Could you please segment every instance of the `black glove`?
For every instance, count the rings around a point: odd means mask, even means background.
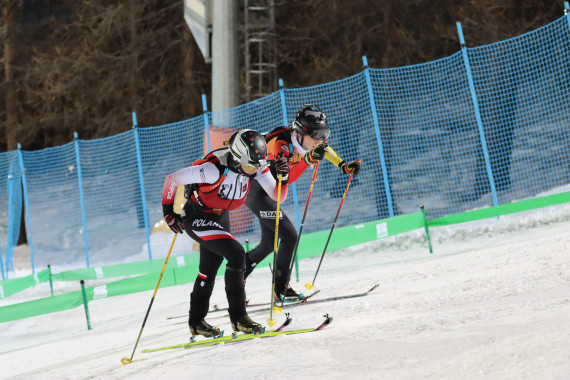
[[[280,159],[275,162],[275,166],[276,174],[277,176],[281,175],[282,179],[281,184],[283,185],[287,185],[288,181],[288,177],[290,169],[289,163],[287,158],[283,157],[280,158]]]
[[[359,160],[347,163],[343,160],[340,164],[339,167],[344,174],[354,175],[358,174],[360,170],[361,164]]]
[[[180,215],[174,212],[173,204],[163,204],[163,211],[164,219],[166,223],[173,232],[177,234],[182,234],[184,230],[184,226],[182,221]]]
[[[304,160],[307,164],[308,165],[316,163],[320,161],[324,158],[326,149],[328,145],[324,142],[316,146],[313,150],[306,153],[304,157]]]

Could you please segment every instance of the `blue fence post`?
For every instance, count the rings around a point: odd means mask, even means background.
[[[487,145],[478,103],[478,99],[476,93],[472,73],[470,66],[461,25],[461,22],[456,22],[463,58],[469,85],[471,95],[480,138],[483,152],[485,160],[486,168],[489,179],[494,207],[498,205],[498,201],[494,179],[490,162],[490,158]]]
[[[283,85],[283,79],[279,78],[279,87],[281,104],[283,121],[283,126],[288,127],[287,111],[285,99],[285,93]],[[296,215],[297,227],[299,229],[301,224],[300,215],[299,205],[296,185],[295,181],[292,185],[295,210]]]
[[[204,125],[206,136],[208,152],[212,151],[211,150],[211,144],[209,126],[208,110],[207,105],[207,100],[206,95],[202,94],[202,101],[204,116],[203,114],[204,120]]]
[[[8,278],[8,274],[11,268],[13,271],[13,263],[9,256],[9,252],[11,251],[13,242],[12,239],[14,228],[20,228],[20,226],[15,226],[14,221],[13,215],[10,214],[15,211],[13,203],[13,189],[15,178],[14,180],[13,176],[9,171],[7,184],[8,186],[8,208],[9,212],[7,233],[6,240],[5,265],[0,266],[2,273],[3,279]],[[0,246],[0,263],[2,260],[2,251]],[[12,163],[9,168],[12,169]],[[5,277],[4,274],[4,269],[5,271]]]
[[[286,106],[284,85],[283,79],[279,78],[279,86],[280,96],[282,111],[283,122],[283,126],[288,127],[287,110]],[[291,186],[293,191],[293,198],[295,210],[297,226],[298,231],[300,230],[301,222],[297,189],[295,181]],[[299,269],[298,256],[296,256],[295,259],[296,279],[299,281]]]
[[[3,260],[4,260],[2,252],[1,243],[2,240],[0,238],[0,271],[2,276],[2,280],[4,280],[6,279],[7,271],[6,269],[6,276],[4,272],[4,267]],[[10,218],[8,218],[8,231],[10,228]],[[3,298],[3,296],[4,295],[0,294],[0,298]],[[7,253],[6,254],[7,256]]]
[[[133,128],[137,128],[138,126],[137,117],[136,112],[133,111],[132,113],[133,127]]]
[[[138,126],[137,121],[136,112],[132,112],[133,126],[134,132],[137,161],[139,178],[140,189],[144,223],[148,249],[148,254],[149,260],[152,260],[152,256],[150,240],[150,234],[149,227],[147,206],[146,201],[146,193],[145,189],[142,163],[142,159],[140,147],[140,142]]]
[[[567,18],[567,20],[570,28],[570,7],[569,2],[565,1],[564,4],[564,14]]]
[[[379,122],[373,90],[370,74],[370,69],[367,60],[367,56],[362,56],[364,71],[369,97],[369,101],[372,113],[375,131],[377,139],[378,149],[382,169],[383,181],[386,194],[387,204],[390,217],[394,216],[392,197],[389,182],[386,162],[383,150],[383,145],[379,127]]]
[[[82,176],[82,169],[80,157],[79,143],[78,136],[77,132],[74,132],[74,140],[77,170],[79,191],[81,208],[81,212],[83,229],[84,245],[85,249],[86,267],[90,268],[89,255],[88,234],[87,230],[86,219],[86,215],[84,195],[83,189]]]
[[[21,149],[21,144],[18,143],[17,147],[18,153],[19,162],[22,175],[22,183],[24,194],[24,201],[26,212],[27,236],[28,244],[30,248],[30,258],[31,264],[32,274],[35,274],[34,259],[34,251],[32,233],[32,229],[30,217],[31,212],[29,205],[29,199],[27,185],[26,174],[24,165],[23,156]]]

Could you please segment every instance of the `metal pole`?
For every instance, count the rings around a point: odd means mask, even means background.
[[[287,127],[288,125],[287,112],[285,95],[284,84],[283,79],[279,78],[279,87],[281,104],[283,121],[283,126]],[[295,209],[297,227],[299,231],[302,225],[300,213],[296,181],[290,186],[293,191],[293,198]],[[297,257],[294,262],[295,262],[296,274],[297,281],[299,281],[299,263]]]
[[[434,253],[433,252],[430,236],[429,231],[426,215],[424,207],[424,205],[421,205],[421,211],[423,216],[424,222],[424,226],[427,238],[429,249],[430,254]]]
[[[136,118],[136,114],[137,113],[133,112],[133,123],[135,142],[138,170],[141,198],[144,223],[147,242],[148,250],[148,254],[149,260],[152,260],[152,256],[150,238],[150,233],[148,219],[148,214],[146,202],[146,193],[145,189],[143,169],[142,164],[142,157],[140,148],[140,144],[139,131]]]
[[[239,6],[239,1],[216,0],[212,0],[212,83],[211,87],[212,95],[212,111],[216,112],[228,109],[239,105],[239,85],[240,81],[239,70],[239,54],[238,32],[239,28],[237,15]]]
[[[152,306],[158,289],[165,270],[175,242],[176,240],[177,234],[174,235],[169,251],[167,255],[159,277],[152,297],[148,308],[141,327],[137,340],[130,358],[124,356],[121,360],[121,364],[127,364],[131,363],[138,344],[144,328]]]
[[[31,211],[30,213],[29,197],[28,190],[27,186],[26,173],[24,165],[23,156],[21,149],[21,144],[18,143],[17,147],[20,166],[21,171],[22,175],[22,183],[24,194],[24,200],[26,211],[26,217],[27,231],[28,235],[27,238],[30,249],[30,258],[31,264],[32,274],[35,274],[34,259],[34,249],[32,236],[32,227],[30,217]]]
[[[80,200],[83,231],[84,244],[86,263],[86,267],[89,268],[90,267],[89,254],[88,235],[86,221],[86,216],[84,194],[83,190],[82,175],[82,167],[80,159],[80,155],[79,146],[78,136],[77,132],[74,132],[74,142],[75,150],[78,181]]]
[[[277,198],[276,217],[275,228],[274,245],[273,268],[272,285],[271,289],[270,306],[270,316],[267,320],[268,326],[273,326],[277,321],[272,318],[273,312],[274,300],[275,282],[277,269],[276,266],[276,262],[278,246],[278,232],[280,212],[280,206],[281,186],[282,178],[281,173],[278,177],[278,191]]]
[[[208,152],[211,152],[211,144],[210,135],[209,120],[208,115],[207,100],[206,95],[202,94],[202,101],[204,116],[203,114],[204,120],[204,125],[206,137],[207,144],[207,148]]]
[[[490,184],[494,206],[498,206],[498,201],[494,179],[490,162],[490,157],[487,145],[481,116],[478,101],[471,69],[470,66],[461,25],[461,22],[456,22],[463,58],[470,90],[476,119],[479,132],[480,139],[485,160],[486,168]]]
[[[312,289],[321,265],[329,243],[334,230],[339,215],[346,196],[350,185],[353,178],[353,174],[351,174],[348,181],[345,189],[336,215],[326,243],[317,268],[313,281],[304,285],[308,289]]]
[[[84,282],[84,280],[81,280],[80,282],[83,300],[85,313],[87,322],[88,330],[92,330],[89,311],[88,307],[88,303]]]
[[[48,269],[48,273],[50,286],[51,296],[53,297],[54,295],[53,288],[52,273],[50,264],[47,265]]]
[[[394,216],[392,196],[391,193],[385,157],[383,149],[383,145],[379,127],[379,120],[376,108],[376,104],[374,96],[370,73],[370,69],[367,60],[367,56],[362,57],[369,98],[369,103],[371,108],[377,140],[378,148],[378,153],[379,153],[383,179],[389,213],[390,217]]]
[[[314,170],[310,187],[307,201],[305,207],[300,229],[298,235],[296,243],[294,248],[293,257],[289,269],[287,273],[287,280],[286,289],[288,288],[293,264],[298,263],[298,259],[297,252],[301,237],[306,216],[312,193],[316,179],[319,163],[317,160]],[[281,307],[283,307],[285,300],[283,297]]]

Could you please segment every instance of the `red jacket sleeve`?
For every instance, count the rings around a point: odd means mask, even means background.
[[[302,175],[309,165],[305,163],[302,156],[295,150],[292,153],[289,143],[282,139],[275,139],[268,142],[267,146],[268,148],[268,160],[275,161],[282,157],[287,157],[289,160],[290,170],[288,183],[290,184],[294,182]]]

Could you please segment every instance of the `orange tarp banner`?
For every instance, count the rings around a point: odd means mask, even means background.
[[[252,224],[254,217],[250,210],[247,207],[243,206],[235,210],[230,211],[230,218],[231,234],[244,234],[250,232],[252,228]],[[224,147],[224,141],[228,141],[232,134],[236,132],[236,129],[224,128],[218,128],[213,126],[209,126],[210,150],[208,148],[208,137],[204,130],[203,151],[204,155],[210,152],[208,151]]]

